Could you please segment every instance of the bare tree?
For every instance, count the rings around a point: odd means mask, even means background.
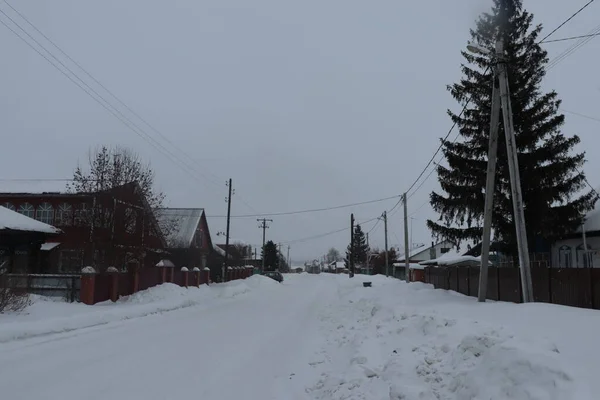
[[[336,249],[334,248],[330,248],[327,253],[325,257],[327,263],[330,264],[334,262],[339,261],[341,260],[341,256],[340,252]]]
[[[6,274],[5,261],[0,266],[0,313],[5,312],[11,312],[20,311],[26,307],[29,303],[29,296],[25,291],[12,288],[10,282],[8,275]]]
[[[139,155],[130,149],[118,146],[112,148],[102,146],[89,150],[87,166],[78,165],[74,173],[73,182],[67,185],[67,191],[74,193],[104,193],[135,181],[139,186],[140,194],[145,200],[148,207],[135,207],[131,205],[122,205],[124,211],[118,216],[126,231],[134,231],[141,212],[143,221],[157,221],[162,234],[168,236],[175,226],[175,221],[163,218],[160,214],[163,208],[164,193],[156,190],[154,183],[155,174],[149,163],[144,163]],[[114,228],[114,215],[116,207],[108,203],[106,199],[102,199],[91,209],[76,211],[76,222],[86,226]]]

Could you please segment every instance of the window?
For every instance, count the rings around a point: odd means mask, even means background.
[[[70,226],[73,222],[73,209],[71,205],[67,203],[61,203],[56,210],[55,223],[58,226]]]
[[[137,218],[137,211],[132,208],[127,208],[125,211],[124,222],[125,230],[127,233],[132,234],[136,232]]]
[[[10,210],[15,211],[15,207],[12,203],[8,202],[7,202],[3,204],[4,207]]]
[[[51,204],[46,202],[44,202],[37,207],[35,220],[36,219],[41,222],[52,225],[54,222],[54,210]]]
[[[450,250],[450,248],[441,248],[441,253],[444,254],[449,252]]]
[[[199,228],[196,232],[195,237],[195,244],[197,248],[202,248],[203,244],[203,231],[200,229]]]
[[[559,267],[562,268],[569,268],[573,267],[572,263],[571,248],[570,246],[564,245],[559,248]]]
[[[59,271],[64,273],[65,272],[78,272],[83,268],[82,261],[82,250],[71,250],[67,249],[60,252],[60,258]]]
[[[21,214],[31,218],[34,218],[35,213],[34,212],[34,206],[29,203],[24,203],[19,206],[18,211]]]
[[[593,259],[592,261],[593,254],[589,245],[587,247],[587,253],[582,243],[576,248],[577,262],[577,268],[589,268],[593,267]]]
[[[86,203],[82,203],[75,211],[74,215],[74,219],[75,225],[80,226],[89,226],[91,221],[90,217],[91,213],[91,210]]]

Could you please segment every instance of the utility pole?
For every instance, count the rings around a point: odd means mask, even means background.
[[[355,256],[354,241],[354,215],[352,212],[351,217],[351,229],[350,258],[350,267],[349,278],[353,278],[354,276],[354,260]]]
[[[387,216],[387,211],[384,211],[383,216],[384,222],[385,250],[385,265],[386,277],[390,276],[389,275],[389,266],[388,245],[388,237]]]
[[[404,220],[404,234],[405,256],[405,279],[407,283],[410,282],[410,268],[409,261],[410,257],[409,240],[408,218],[407,209],[407,193],[404,193],[403,196]]]
[[[490,133],[488,151],[488,160],[486,182],[483,231],[481,254],[482,263],[480,269],[478,292],[478,302],[485,302],[487,297],[488,276],[489,254],[491,237],[491,231],[495,185],[495,179],[497,158],[498,136],[499,123],[501,104],[496,71],[494,70],[492,95],[491,112]]]
[[[222,281],[225,282],[225,273],[226,271],[229,252],[229,248],[230,226],[230,222],[231,204],[233,191],[232,184],[232,179],[230,179],[226,185],[228,186],[228,196],[226,200],[228,204],[227,213],[226,233],[225,256],[224,262],[222,268]]]
[[[257,219],[258,222],[261,222],[261,225],[259,225],[259,228],[262,228],[263,232],[262,243],[262,264],[261,273],[263,273],[265,268],[265,247],[266,231],[269,227],[268,225],[267,227],[267,222],[273,222],[273,220],[264,218],[262,219]]]
[[[287,248],[287,259],[288,267],[291,271],[291,267],[290,250],[290,245],[288,245]]]
[[[511,106],[509,85],[502,38],[496,42],[496,50],[498,61],[500,94],[503,111],[504,128],[505,132],[511,188],[516,229],[523,296],[524,303],[533,302],[533,292],[530,268],[530,264],[528,244],[524,211],[524,206],[522,198],[521,185],[516,142],[514,131],[512,110]]]
[[[498,76],[499,98],[501,104],[506,142],[511,189],[519,258],[523,302],[533,302],[533,291],[531,277],[529,253],[521,185],[516,142],[514,131],[512,110],[510,98],[510,94],[503,40],[500,38],[496,41],[495,52],[496,64],[494,74]],[[486,200],[484,220],[484,236],[482,242],[482,269],[480,273],[480,290],[478,300],[485,301],[485,292],[481,293],[481,288],[487,289],[487,260],[489,260],[489,245],[493,204],[495,164],[496,154],[488,160],[488,175],[486,185]],[[490,55],[489,51],[471,43],[467,48],[474,52]],[[487,152],[492,153],[492,136],[495,128],[491,125],[490,134],[490,148]],[[492,108],[491,124],[493,125],[496,111]],[[498,100],[498,95],[493,93],[492,103]],[[486,250],[483,247],[487,240]],[[481,284],[483,278],[485,285]]]

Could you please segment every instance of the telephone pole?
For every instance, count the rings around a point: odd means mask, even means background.
[[[498,99],[502,109],[504,130],[505,134],[512,199],[518,250],[523,302],[533,302],[533,292],[530,267],[530,262],[520,178],[517,149],[514,128],[509,86],[503,40],[501,38],[496,41],[495,51],[495,62],[494,75],[498,77],[498,91],[494,80],[492,99],[492,109],[491,124],[496,124],[490,128],[490,143],[487,173],[484,224],[484,236],[482,242],[482,265],[480,273],[480,283],[478,297],[478,301],[485,301],[487,285],[487,271],[489,256],[489,246],[493,207],[493,194],[494,190],[496,154],[491,153],[497,153],[493,147],[497,147],[497,143],[493,143],[493,135],[497,136],[497,124],[494,120],[500,118],[494,114],[498,112]],[[491,52],[476,45],[470,44],[467,49],[474,52],[494,56]],[[483,278],[485,285],[481,284]]]
[[[385,250],[385,265],[386,277],[390,276],[389,275],[389,266],[388,245],[388,236],[387,215],[387,211],[384,211],[383,216],[384,222]]]
[[[497,158],[498,136],[499,121],[501,104],[496,71],[494,69],[493,80],[491,111],[490,133],[488,149],[488,160],[486,180],[483,233],[481,252],[481,262],[478,291],[478,302],[485,302],[487,297],[489,255],[494,193],[495,189],[495,179]]]
[[[290,245],[288,245],[287,248],[287,259],[288,267],[290,270],[290,272],[292,267],[291,267],[290,250]]]
[[[410,257],[409,240],[408,218],[407,209],[407,193],[404,193],[403,196],[404,221],[404,234],[405,256],[405,279],[408,284],[410,281],[410,268],[409,261]]]
[[[222,268],[222,277],[223,283],[225,280],[225,272],[227,265],[229,250],[230,225],[231,204],[233,191],[232,184],[232,179],[229,179],[228,183],[225,184],[228,186],[228,196],[226,200],[228,204],[227,213],[226,233],[225,256],[224,262]]]
[[[354,243],[354,215],[352,212],[351,217],[351,233],[350,254],[350,267],[349,278],[353,278],[354,276],[354,261],[355,256]]]
[[[262,243],[262,264],[261,273],[263,273],[265,268],[265,247],[266,231],[269,227],[266,222],[273,222],[273,220],[264,218],[262,219],[257,219],[258,222],[261,222],[261,225],[259,225],[259,228],[262,228],[263,232]]]

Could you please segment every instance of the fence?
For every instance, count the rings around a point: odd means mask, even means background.
[[[207,267],[202,271],[197,269],[190,271],[184,268],[178,269],[171,267],[154,267],[144,268],[136,271],[120,272],[115,270],[111,272],[98,273],[86,266],[83,271],[81,287],[81,302],[90,305],[109,300],[115,301],[122,297],[165,283],[172,283],[183,287],[196,286],[210,283],[210,271]],[[251,267],[229,267],[227,273],[227,281],[242,279],[251,276],[253,271]]]
[[[534,301],[585,308],[600,309],[600,269],[591,268],[587,269],[571,268],[567,269],[547,268],[536,267],[531,269],[533,288]],[[479,268],[463,267],[426,267],[425,272],[425,281],[432,284],[437,288],[455,291],[470,296],[478,296]],[[519,268],[504,268],[490,267],[488,271],[488,280],[487,299],[494,300],[521,303],[522,299],[520,272]]]
[[[7,274],[2,277],[6,286],[12,289],[34,294],[51,297],[59,297],[71,302],[79,301],[81,282],[80,275],[69,275],[57,274],[53,275],[47,274]]]

